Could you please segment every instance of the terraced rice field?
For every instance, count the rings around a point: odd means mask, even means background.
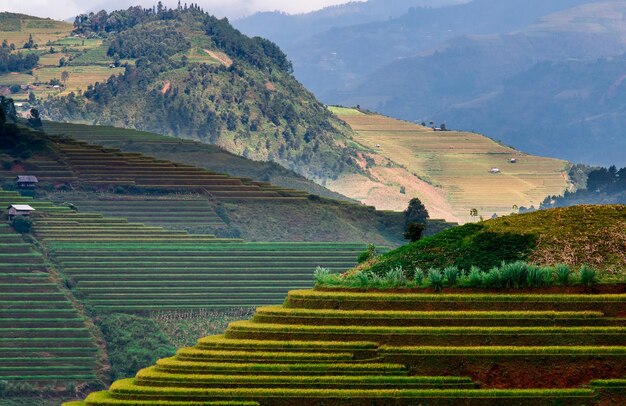
[[[127,218],[129,221],[176,229],[202,228],[209,227],[213,228],[226,226],[207,199],[200,196],[179,197],[179,195],[158,197],[140,196],[101,195],[90,197],[83,193],[75,194],[63,193],[57,203],[70,202],[80,211],[87,213],[101,213],[107,216]]]
[[[227,175],[208,171],[197,167],[154,158],[137,153],[124,153],[116,149],[99,147],[80,142],[61,142],[56,144],[61,158],[76,175],[80,184],[108,188],[115,186],[134,186],[147,189],[202,192],[221,200],[233,200],[250,199],[254,200],[275,199],[289,200],[306,198],[309,193],[274,186],[266,182],[257,182],[249,179],[233,178]]]
[[[98,214],[80,213],[59,213],[36,219],[34,225],[35,236],[45,245],[66,276],[72,280],[87,302],[100,311],[141,312],[160,310],[253,306],[280,303],[289,289],[310,287],[313,283],[311,275],[316,266],[323,266],[338,271],[354,266],[358,255],[366,246],[361,243],[243,243],[237,240],[218,239],[211,235],[194,235],[139,223],[130,223],[124,219],[104,217]]]
[[[65,295],[51,278],[42,256],[38,253],[6,224],[0,224],[0,380],[12,383],[25,382],[39,386],[50,385],[63,387],[70,382],[77,384],[95,380],[96,345],[82,318]],[[11,193],[0,192],[0,199],[11,199]],[[33,204],[40,210],[45,210],[45,206]]]
[[[134,378],[115,382],[108,391],[92,393],[85,400],[71,405],[141,405],[173,404],[179,406],[225,402],[255,402],[260,405],[362,405],[383,404],[406,405],[424,404],[433,405],[594,405],[623,404],[626,398],[626,328],[623,323],[626,295],[586,295],[416,294],[325,292],[305,290],[290,292],[283,305],[260,307],[252,320],[231,323],[225,334],[201,338],[195,347],[179,349],[174,357],[159,360],[156,365],[140,370]]]
[[[547,195],[561,195],[568,186],[566,161],[529,155],[497,143],[481,134],[452,131],[440,132],[411,123],[373,114],[364,114],[351,109],[334,108],[335,113],[350,125],[356,133],[356,141],[382,156],[402,166],[412,173],[443,189],[446,193],[454,215],[467,221],[472,220],[469,214],[471,208],[477,209],[479,214],[487,218],[495,213],[499,215],[510,214],[513,206],[537,206]],[[499,168],[501,173],[490,173],[491,168]],[[516,164],[508,161],[513,158],[517,159]]]

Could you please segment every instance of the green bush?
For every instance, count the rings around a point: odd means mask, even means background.
[[[558,284],[562,286],[565,286],[569,285],[570,281],[571,270],[567,265],[563,264],[558,264],[553,268],[555,268],[555,272]]]
[[[597,282],[597,274],[595,270],[586,265],[582,265],[580,269],[579,274],[579,280],[581,284],[587,287],[593,287]]]
[[[469,287],[470,288],[478,288],[482,286],[482,274],[479,268],[475,266],[470,267],[470,271],[465,280],[465,286]]]
[[[431,269],[429,270],[428,281],[428,285],[432,288],[437,292],[441,291],[443,287],[443,276],[440,270],[436,269]]]
[[[453,266],[449,266],[449,267],[444,268],[443,275],[447,282],[448,286],[453,287],[457,284],[457,280],[459,275],[459,271],[457,267]]]
[[[139,369],[154,363],[159,359],[173,354],[175,350],[158,326],[153,320],[129,314],[112,314],[100,319],[98,323],[107,343],[107,350],[111,366],[112,379],[118,379],[133,376]]]
[[[14,230],[18,232],[23,234],[28,233],[32,230],[32,222],[30,218],[29,217],[21,216],[17,216],[13,218],[12,222],[12,226]]]

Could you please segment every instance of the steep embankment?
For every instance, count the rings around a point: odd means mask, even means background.
[[[453,228],[432,237],[421,240],[385,254],[371,264],[371,270],[389,269],[399,265],[405,269],[437,267],[441,268],[451,265],[466,269],[473,264],[487,270],[503,261],[526,260],[537,264],[548,265],[563,263],[573,266],[588,264],[604,272],[607,277],[623,280],[626,275],[626,205],[607,205],[605,206],[578,206],[538,211],[531,213],[508,216]]]
[[[547,195],[560,195],[569,187],[566,161],[529,155],[498,143],[480,134],[452,131],[434,131],[429,128],[375,114],[368,114],[352,109],[330,107],[338,116],[350,125],[355,132],[354,139],[369,150],[363,153],[364,169],[371,177],[389,186],[384,192],[367,177],[353,175],[350,183],[342,179],[326,184],[329,188],[345,195],[375,206],[380,209],[398,209],[406,206],[411,198],[417,196],[423,201],[432,217],[458,221],[471,221],[470,210],[477,209],[477,216],[490,217],[495,213],[499,215],[508,214],[515,210],[514,206],[537,206]],[[497,168],[499,173],[491,173],[492,168]]]

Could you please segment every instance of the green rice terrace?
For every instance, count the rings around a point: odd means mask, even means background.
[[[140,370],[135,378],[116,381],[108,391],[91,393],[84,401],[66,405],[190,405],[233,404],[286,405],[362,405],[385,404],[408,405],[418,404],[437,405],[554,405],[623,405],[626,383],[626,329],[624,321],[626,294],[520,294],[516,295],[472,294],[461,295],[333,292],[298,290],[290,292],[283,305],[260,307],[252,320],[232,322],[224,334],[200,339],[195,347],[179,349],[174,357],[159,360],[156,365]]]
[[[114,382],[107,391],[93,392],[84,399],[67,405],[196,405],[225,404],[292,405],[558,405],[622,405],[626,400],[626,295],[622,262],[611,262],[615,274],[597,273],[586,264],[578,270],[564,264],[544,268],[534,263],[502,263],[499,268],[483,268],[480,275],[498,274],[503,281],[512,276],[525,278],[512,284],[470,286],[474,273],[448,266],[440,276],[442,284],[458,287],[440,291],[415,280],[410,288],[407,281],[418,276],[418,270],[407,276],[397,264],[381,273],[366,268],[393,256],[397,250],[376,257],[340,277],[320,267],[315,273],[315,290],[291,290],[282,305],[270,304],[258,308],[252,319],[231,322],[224,334],[200,338],[195,346],[179,348],[174,356],[160,359],[154,365],[140,370],[135,377]],[[586,206],[509,217],[518,228],[526,221],[530,230],[542,230],[539,219],[560,219],[577,214],[585,228],[578,233],[590,239],[623,224],[623,206]],[[424,239],[422,244],[455,246],[452,230]],[[431,267],[425,280],[431,285],[441,271]],[[570,222],[552,225],[552,232],[560,235]],[[359,279],[375,283],[358,288],[349,284]],[[501,220],[481,225],[494,231]],[[589,247],[575,244],[574,257]],[[495,246],[501,251],[515,250],[517,245]],[[323,283],[330,278],[344,281],[333,286]],[[470,238],[464,249],[477,251]]]
[[[81,213],[98,213],[148,225],[186,231],[196,234],[213,234],[227,238],[241,238],[247,241],[338,241],[364,241],[383,246],[399,245],[402,241],[403,213],[377,211],[371,207],[332,198],[325,198],[302,191],[244,177],[234,177],[201,167],[150,157],[137,152],[131,153],[74,140],[58,135],[53,136],[23,128],[21,133],[26,145],[0,153],[0,179],[5,189],[15,189],[15,178],[19,175],[37,176],[39,183],[35,192],[38,197],[77,209]],[[194,165],[217,160],[216,169],[242,168],[258,179],[264,177],[264,166],[220,151],[204,151],[207,147],[200,144],[146,133],[95,127],[94,133],[116,137],[126,137],[134,146],[152,142],[150,137],[160,137],[196,151]],[[451,225],[439,220],[430,220],[425,234],[432,234]],[[299,185],[304,178],[290,181],[298,176],[282,168],[278,175],[286,173],[287,183]],[[79,128],[79,134],[84,134],[85,126],[66,126],[60,128]],[[163,147],[175,151],[176,146],[163,142]]]
[[[85,317],[81,315],[52,278],[42,255],[37,252],[6,224],[0,224],[0,341],[0,380],[5,382],[3,393],[35,391],[45,385],[53,392],[71,387],[90,385],[97,381],[98,348],[88,328]],[[4,200],[7,194],[1,193],[0,200]]]
[[[37,211],[33,221],[32,234],[43,246],[77,293],[88,303],[99,311],[136,312],[156,310],[250,306],[280,302],[289,289],[310,287],[312,283],[311,272],[319,265],[338,271],[355,265],[357,255],[365,249],[364,243],[247,243],[234,239],[222,239],[206,234],[189,234],[183,231],[129,222],[125,219],[107,217],[94,213],[80,213],[68,208],[20,196],[18,192],[0,191],[0,202],[5,206],[17,203],[31,204]]]

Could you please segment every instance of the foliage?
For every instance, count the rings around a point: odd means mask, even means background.
[[[357,256],[357,261],[359,264],[362,263],[369,261],[373,259],[377,256],[376,247],[374,244],[368,244],[368,246],[366,250],[359,254],[358,258]]]
[[[555,267],[547,266],[539,266],[520,261],[510,263],[502,262],[499,266],[495,266],[487,271],[481,271],[477,266],[472,266],[469,271],[463,272],[454,266],[449,266],[442,270],[437,268],[430,268],[426,277],[423,271],[419,268],[414,271],[412,277],[408,275],[399,267],[394,267],[382,273],[374,273],[368,270],[341,275],[331,273],[323,268],[318,268],[315,273],[316,287],[322,288],[326,287],[372,289],[415,288],[431,288],[438,292],[446,286],[452,288],[481,288],[493,290],[506,289],[518,289],[551,287],[557,283],[561,286],[566,286],[572,282],[570,278],[571,269],[567,265],[561,264]],[[580,284],[589,287],[597,283],[597,272],[588,266],[584,264],[580,270],[578,280]]]
[[[107,343],[107,350],[111,366],[111,376],[115,379],[133,376],[139,369],[153,363],[158,359],[174,354],[174,349],[156,322],[150,319],[128,314],[111,314],[100,318],[97,322]]]
[[[425,228],[425,224],[419,223],[409,223],[406,227],[403,235],[404,239],[415,242],[422,238],[422,234]]]
[[[227,325],[232,321],[250,318],[254,314],[254,309],[250,308],[225,308],[223,309],[205,309],[182,311],[156,312],[150,316],[160,327],[167,339],[176,347],[181,347],[194,345],[199,338],[222,333],[226,330]]]
[[[28,71],[36,67],[40,57],[34,53],[29,53],[25,54],[19,53],[12,53],[8,47],[4,48],[0,48],[0,73],[5,72],[23,72]]]
[[[25,216],[17,216],[13,218],[12,222],[12,226],[15,231],[23,234],[27,233],[31,233],[30,232],[32,228],[32,222],[30,218]]]
[[[608,168],[599,168],[593,169],[588,173],[585,187],[573,191],[565,191],[563,196],[547,196],[540,205],[541,209],[564,207],[580,204],[626,204],[626,167],[622,168],[618,170],[614,165]],[[571,175],[574,169],[569,171]],[[529,211],[525,207],[523,211]]]
[[[579,279],[580,283],[587,287],[591,287],[597,283],[597,274],[595,270],[591,268],[584,264],[580,269],[579,274]]]
[[[552,265],[563,263],[576,268],[586,263],[607,274],[611,271],[619,280],[620,270],[626,268],[626,252],[622,249],[626,241],[626,235],[622,232],[626,226],[626,205],[607,205],[603,206],[578,206],[539,211],[524,214],[507,216],[452,228],[430,237],[411,243],[382,255],[366,269],[378,272],[400,265],[405,269],[423,268],[443,268],[453,265],[464,271],[475,265],[482,270],[488,270],[502,262],[511,263],[522,260],[542,265]]]

